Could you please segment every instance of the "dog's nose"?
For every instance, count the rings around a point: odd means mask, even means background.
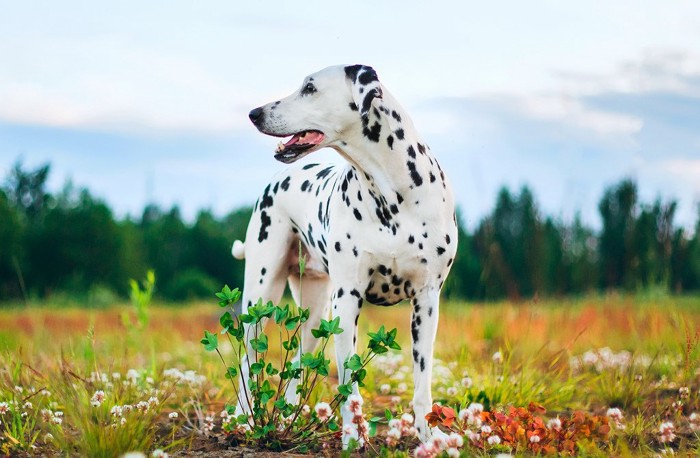
[[[263,119],[263,110],[261,107],[257,107],[250,111],[249,115],[249,119],[256,125]]]

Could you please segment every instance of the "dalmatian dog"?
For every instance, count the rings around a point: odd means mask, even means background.
[[[414,380],[413,406],[417,433],[423,442],[432,436],[425,417],[432,407],[431,378],[434,342],[438,325],[440,291],[453,262],[457,246],[457,230],[453,195],[447,178],[428,146],[421,140],[409,116],[380,82],[374,69],[365,65],[332,66],[306,77],[300,88],[287,97],[252,110],[248,116],[260,133],[289,139],[278,144],[274,158],[288,165],[319,149],[330,146],[348,162],[341,166],[312,163],[288,168],[270,182],[255,205],[244,242],[234,241],[233,254],[238,259],[246,258],[242,312],[258,300],[278,302],[288,281],[294,300],[312,309],[300,341],[305,352],[316,347],[310,330],[319,326],[321,318],[338,317],[344,332],[335,336],[336,359],[341,384],[349,380],[350,372],[344,369],[344,362],[355,353],[359,312],[365,302],[381,306],[390,306],[409,299],[412,305],[411,331]],[[341,408],[344,447],[352,436],[352,416],[347,402]],[[299,281],[299,242],[307,261],[303,281]],[[287,402],[298,402],[295,384],[286,393]],[[244,401],[239,401],[238,414],[250,410]],[[356,384],[352,394],[360,396]],[[249,375],[242,373],[241,384]]]

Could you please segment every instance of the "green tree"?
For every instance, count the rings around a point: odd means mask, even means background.
[[[616,288],[621,287],[632,289],[635,285],[635,279],[633,275],[634,265],[634,240],[635,220],[637,208],[637,185],[631,180],[627,179],[616,185],[606,189],[598,207],[603,223],[602,231],[599,242],[599,254],[601,274],[601,283],[604,288]]]

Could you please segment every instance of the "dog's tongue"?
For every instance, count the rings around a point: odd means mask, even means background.
[[[304,132],[299,134],[295,134],[289,141],[284,144],[285,149],[286,148],[297,143],[306,144],[316,144],[321,142],[323,138],[323,134],[319,132]]]

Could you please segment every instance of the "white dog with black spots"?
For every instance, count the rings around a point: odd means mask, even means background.
[[[244,243],[236,241],[233,247],[234,257],[246,260],[242,312],[258,300],[279,302],[287,281],[298,304],[300,296],[312,312],[302,332],[302,347],[307,351],[316,345],[310,331],[331,313],[346,331],[334,337],[340,384],[349,380],[350,372],[343,369],[345,360],[355,353],[358,317],[364,302],[387,307],[408,299],[412,305],[411,335],[415,385],[413,399],[416,432],[424,443],[432,434],[425,417],[432,407],[431,384],[433,349],[438,324],[440,291],[453,262],[457,246],[457,228],[453,196],[448,179],[428,147],[420,138],[409,116],[380,82],[373,68],[361,65],[330,67],[306,77],[300,88],[287,97],[252,110],[248,116],[260,132],[271,136],[291,138],[277,146],[275,158],[285,163],[291,163],[312,152],[325,147],[334,148],[348,163],[342,166],[313,164],[288,168],[268,184],[254,208]],[[341,408],[343,424],[343,445],[347,446],[352,415],[346,403]],[[299,241],[307,261],[302,283],[299,280]],[[285,394],[287,402],[299,402],[295,385],[291,385]],[[237,405],[239,414],[250,410],[244,399]],[[353,385],[353,395],[359,396],[358,386]],[[241,384],[249,377],[243,370]]]

